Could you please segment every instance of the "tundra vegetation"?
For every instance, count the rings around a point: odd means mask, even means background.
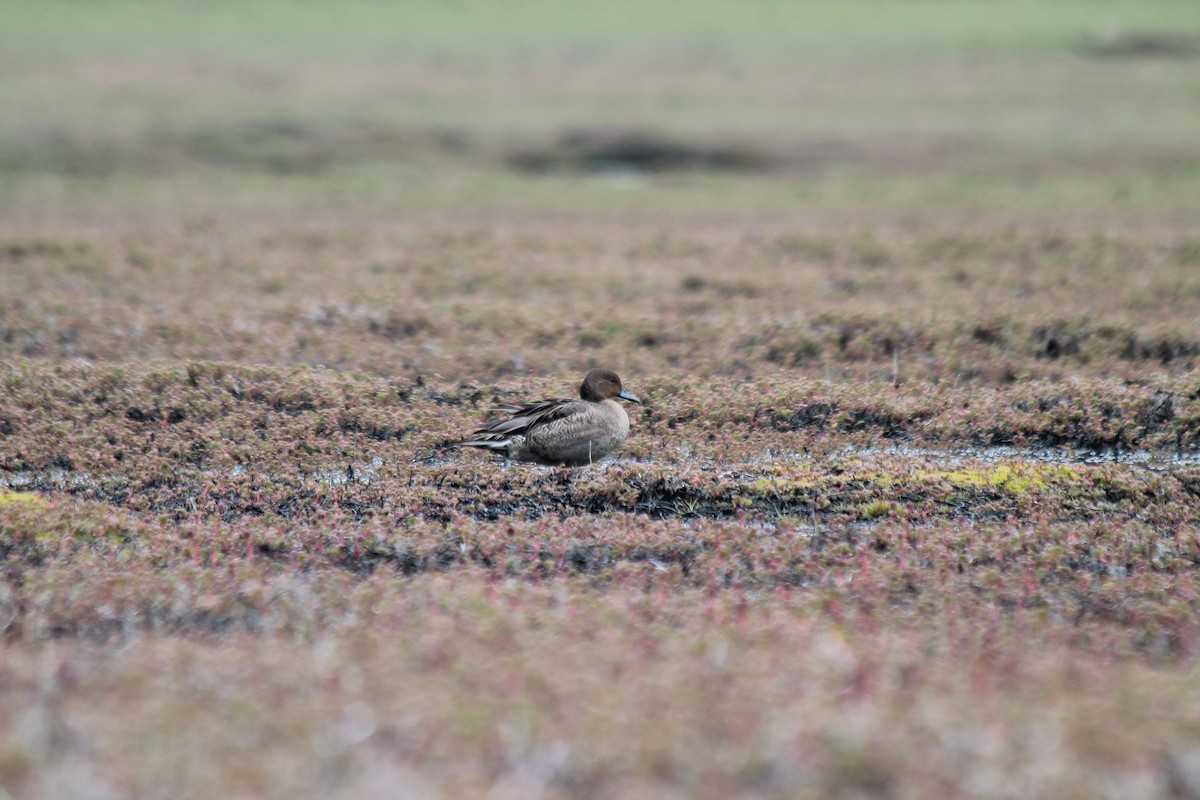
[[[19,798],[1200,797],[1200,42],[1200,21],[1190,0],[738,3],[433,3],[46,3],[0,3],[0,548],[0,796]],[[508,464],[446,445],[478,425],[493,404],[570,394],[590,366],[612,367],[646,406],[630,408],[633,434],[609,461],[579,470]]]

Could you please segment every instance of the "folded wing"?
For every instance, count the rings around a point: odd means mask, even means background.
[[[495,420],[478,429],[466,439],[458,443],[462,446],[482,447],[500,451],[506,450],[514,437],[526,435],[530,429],[570,415],[579,401],[568,399],[549,399],[523,405],[509,404],[498,405],[495,410],[507,413],[508,417]]]

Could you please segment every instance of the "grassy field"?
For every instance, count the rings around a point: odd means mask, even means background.
[[[0,2],[0,633],[0,798],[166,798],[1195,798],[1200,794],[1200,19],[1190,0],[989,3],[964,0],[712,3],[380,3]],[[508,464],[448,447],[500,402],[572,394],[588,367],[612,367],[647,404],[631,408],[632,436],[609,462],[575,470]]]

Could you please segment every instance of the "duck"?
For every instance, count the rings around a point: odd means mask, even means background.
[[[588,465],[607,456],[627,438],[630,428],[628,416],[617,398],[640,404],[641,400],[626,390],[617,374],[610,370],[597,368],[588,371],[579,389],[579,398],[548,399],[524,404],[500,404],[495,410],[506,412],[506,416],[488,423],[454,445],[488,450],[516,461],[575,467]]]

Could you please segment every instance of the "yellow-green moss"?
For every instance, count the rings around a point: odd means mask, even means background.
[[[994,464],[982,468],[939,471],[920,471],[913,473],[913,479],[923,482],[934,482],[943,481],[960,488],[997,488],[1015,494],[1044,488],[1051,484],[1068,482],[1079,478],[1079,472],[1069,466],[1008,462]]]
[[[750,494],[758,496],[773,494],[788,494],[807,489],[820,488],[830,482],[830,476],[820,476],[809,474],[798,475],[794,474],[778,474],[758,478],[747,483],[743,486]]]
[[[0,506],[16,506],[37,509],[45,507],[45,501],[40,494],[32,492],[25,492],[9,490],[0,490]]]
[[[925,486],[944,484],[961,489],[993,488],[1014,494],[1020,494],[1054,485],[1078,481],[1081,476],[1079,470],[1068,466],[1015,462],[1003,462],[978,467],[941,470],[890,471],[878,470],[844,472],[836,475],[796,474],[776,474],[755,479],[743,485],[743,491],[752,496],[789,495],[806,490],[853,484],[865,489],[872,487],[890,489],[901,486]]]
[[[885,500],[875,500],[863,505],[861,512],[862,516],[867,519],[874,519],[890,514],[892,507],[891,503]]]

